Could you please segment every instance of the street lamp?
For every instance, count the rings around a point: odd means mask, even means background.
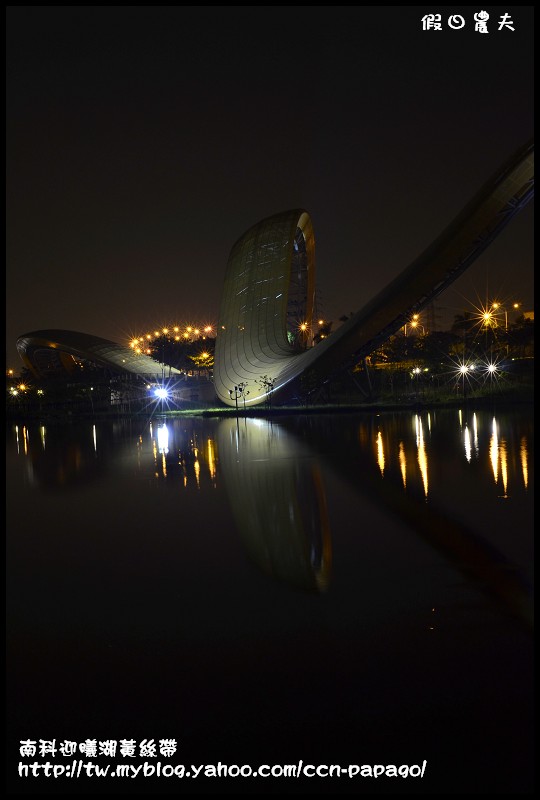
[[[496,301],[491,304],[491,308],[483,315],[485,317],[493,312],[493,311],[497,313],[504,312],[505,318],[505,330],[508,330],[508,309],[497,301]],[[521,307],[521,303],[517,302],[513,302],[510,310],[517,311]]]
[[[407,324],[414,330],[418,328],[422,328],[422,335],[426,334],[424,326],[420,323],[419,318],[419,314],[414,313],[408,323],[404,324],[404,335],[407,336]]]
[[[506,308],[502,306],[497,302],[493,302],[492,307],[496,312],[499,309],[504,312],[505,318],[505,331],[509,330],[508,329],[508,314]]]
[[[465,398],[466,394],[466,386],[465,379],[466,381],[466,376],[469,370],[469,366],[466,364],[462,364],[460,367],[460,371],[462,375],[463,381],[463,398]]]
[[[234,385],[233,389],[228,389],[231,400],[233,397],[235,401],[236,411],[238,411],[238,398],[242,396],[243,392],[243,388],[242,384]]]
[[[158,399],[160,406],[161,411],[165,410],[164,409],[164,404],[170,394],[162,382],[161,386],[159,386],[154,390],[154,394]]]
[[[496,313],[504,312],[505,324],[505,333],[508,334],[508,312],[507,308],[503,306],[498,302],[492,302],[491,309],[486,313],[490,314],[492,309]],[[512,305],[512,310],[516,311],[521,307],[521,303],[515,301]],[[508,338],[507,340],[506,350],[508,356],[509,349]]]
[[[308,343],[309,331],[307,322],[303,322],[299,325],[299,329],[301,333],[301,338],[303,341],[304,349],[307,349]]]
[[[421,372],[421,370],[418,366],[413,369],[413,373],[415,380],[415,398],[417,402],[418,400],[418,384],[419,376]]]
[[[242,393],[244,408],[244,413],[246,409],[246,396],[250,394],[249,390],[246,389],[247,385],[248,384],[245,383],[241,384],[242,389]]]

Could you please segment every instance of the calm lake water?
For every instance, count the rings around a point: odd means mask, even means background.
[[[533,767],[533,412],[529,406],[508,410],[437,409],[433,411],[250,418],[136,419],[55,423],[7,422],[7,611],[8,785],[20,793],[139,793],[444,793],[531,792]],[[84,780],[17,778],[17,763],[71,764],[73,755],[20,757],[20,741],[128,741],[176,739],[176,754],[146,758],[147,763],[266,765],[303,764],[427,764],[423,778],[359,777],[267,778],[90,778]],[[102,767],[130,761],[102,754],[92,760]]]

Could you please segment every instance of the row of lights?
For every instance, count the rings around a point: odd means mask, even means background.
[[[305,333],[309,331],[310,327],[307,322],[303,322],[298,325],[298,329],[303,333]],[[325,321],[323,319],[319,319],[318,322],[319,327],[325,325]],[[321,339],[325,338],[325,334],[320,336]]]
[[[504,313],[505,317],[505,330],[508,330],[508,310],[498,302],[494,302],[483,311],[482,310],[481,317],[482,321],[485,326],[496,325],[496,318],[498,313]],[[512,304],[512,310],[518,310],[521,304],[517,302]]]
[[[20,392],[24,393],[30,391],[32,387],[22,383],[17,386],[13,386],[9,388],[9,391],[12,396],[17,396]],[[43,395],[44,393],[43,389],[37,389],[37,395]]]
[[[148,333],[143,336],[138,337],[134,337],[131,341],[129,346],[139,354],[143,351],[141,345],[149,344],[153,338],[158,339],[164,336],[174,335],[174,340],[178,342],[182,340],[189,340],[196,336],[205,339],[212,334],[213,328],[210,324],[201,329],[196,327],[188,326],[181,335],[179,326],[175,326],[171,328],[165,327],[160,330],[156,330],[152,333]],[[148,347],[146,353],[152,352]]]
[[[497,319],[497,315],[504,313],[505,317],[505,329],[508,328],[508,309],[497,301],[495,301],[478,310],[481,312],[477,315],[481,323],[485,326],[496,325]],[[413,329],[421,328],[423,333],[425,333],[425,328],[420,321],[420,317],[418,313],[414,313],[409,320],[403,327],[406,336],[408,326]],[[522,305],[518,302],[513,302],[511,310],[517,311]]]
[[[184,333],[180,336],[180,328],[176,325],[173,329],[164,328],[160,331],[154,331],[153,335],[150,332],[143,337],[135,337],[129,345],[135,349],[146,340],[151,341],[153,337],[158,338],[163,335],[168,335],[173,332],[176,341],[180,341],[182,338],[187,339],[201,334],[201,329],[187,326]],[[494,320],[496,313],[504,313],[507,326],[507,309],[498,302],[493,302],[491,306],[487,307],[481,312],[480,316],[485,324],[489,324]],[[418,313],[414,313],[411,317],[408,323],[404,325],[405,334],[409,325],[413,329],[421,328],[425,334],[425,327],[420,321],[420,317]],[[309,328],[308,322],[303,322],[298,325],[299,330],[305,333]],[[213,329],[212,326],[205,326],[203,330],[207,334],[211,334]],[[515,310],[519,309],[521,304],[516,302],[511,306]],[[318,319],[318,325],[323,326],[326,322],[322,319]]]

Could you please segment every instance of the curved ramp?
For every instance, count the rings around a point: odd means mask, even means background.
[[[105,368],[121,373],[138,375],[158,378],[162,373],[162,365],[145,355],[135,353],[129,348],[96,336],[75,331],[51,329],[31,332],[20,336],[17,341],[17,350],[24,364],[37,377],[46,377],[49,372],[58,368],[71,373],[75,368],[75,359],[83,359]],[[180,374],[178,369],[166,366],[167,373]]]
[[[290,329],[291,287],[296,286],[299,274],[299,250],[303,256],[305,303],[304,321],[308,331],[312,321],[315,280],[315,250],[312,224],[308,213],[301,209],[290,210],[270,217],[249,229],[233,246],[228,260],[216,342],[214,380],[217,396],[227,405],[234,406],[241,396],[241,403],[250,406],[265,402],[271,392],[273,399],[285,398],[298,378],[309,376],[318,383],[372,352],[406,323],[412,313],[419,311],[432,301],[465,271],[534,195],[534,144],[532,139],[502,165],[451,223],[424,252],[411,263],[385,288],[335,332],[316,346],[302,351],[302,336],[292,337]]]

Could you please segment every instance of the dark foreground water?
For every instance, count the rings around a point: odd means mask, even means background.
[[[380,414],[308,415],[273,419],[212,419],[93,421],[49,425],[7,424],[7,717],[8,789],[13,793],[531,793],[533,782],[533,417],[528,408],[481,411],[450,409]],[[349,776],[348,765],[424,765],[424,778]],[[259,772],[257,777],[181,777],[180,765],[215,765],[221,763]],[[301,763],[313,777],[278,777],[285,766]],[[118,763],[144,767],[135,777],[118,777]],[[47,761],[56,768],[58,778],[34,776]],[[90,763],[110,773],[83,778]],[[261,777],[265,764],[277,777]]]

